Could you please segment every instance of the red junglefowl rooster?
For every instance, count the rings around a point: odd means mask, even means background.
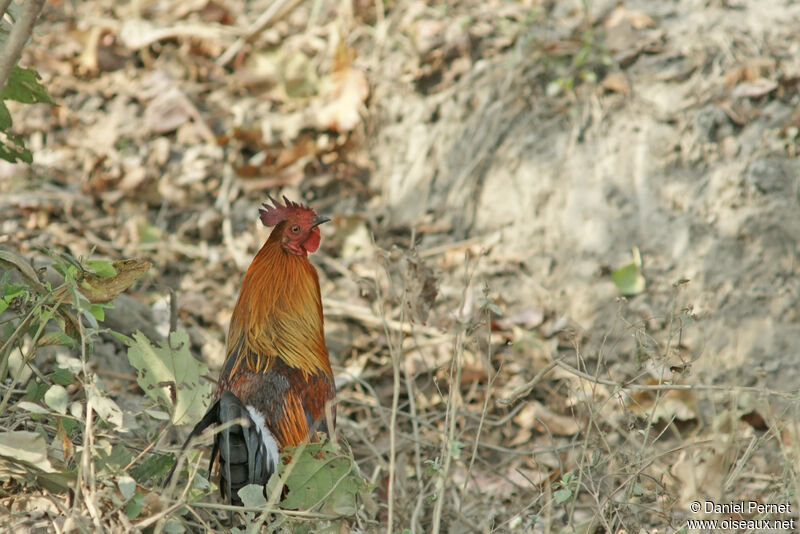
[[[273,205],[264,204],[260,211],[261,222],[266,226],[274,226],[269,238],[254,258],[245,276],[231,320],[227,340],[226,359],[222,368],[215,400],[206,414],[191,432],[182,449],[195,437],[209,427],[237,420],[244,423],[230,425],[215,435],[209,471],[219,457],[220,492],[231,504],[241,504],[237,491],[248,484],[265,484],[278,465],[280,451],[287,446],[294,446],[313,438],[316,430],[329,433],[328,421],[335,422],[328,405],[336,393],[323,330],[323,317],[318,276],[307,255],[316,251],[321,243],[319,225],[331,219],[319,216],[309,207],[285,199],[283,205],[269,197]]]

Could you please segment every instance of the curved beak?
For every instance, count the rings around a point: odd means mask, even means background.
[[[313,228],[327,222],[331,221],[331,218],[326,216],[317,216],[312,222],[311,228]]]

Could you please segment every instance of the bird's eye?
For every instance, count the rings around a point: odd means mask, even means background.
[[[292,225],[291,231],[294,233],[298,233],[300,230],[300,226],[298,225],[294,225],[293,227]]]

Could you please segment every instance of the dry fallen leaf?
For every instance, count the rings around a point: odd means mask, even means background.
[[[751,82],[741,82],[733,89],[732,94],[733,98],[759,98],[764,96],[777,89],[778,85],[775,81],[762,78]]]
[[[416,22],[413,27],[414,44],[419,55],[424,57],[435,48],[442,46],[444,43],[445,26],[443,22],[435,19],[423,19]]]
[[[126,47],[132,50],[138,50],[160,41],[181,38],[208,41],[215,43],[225,43],[234,32],[230,29],[224,26],[208,24],[182,23],[172,23],[165,26],[161,26],[140,18],[130,18],[123,21],[119,30],[119,38]]]
[[[527,490],[532,487],[542,485],[551,478],[551,473],[520,467],[512,467],[496,473],[476,472],[468,473],[462,468],[456,468],[453,473],[453,480],[455,484],[460,485],[466,483],[466,487],[474,491],[479,491],[483,494],[491,494],[503,498],[508,498],[522,490]]]
[[[631,90],[628,78],[621,72],[614,72],[609,74],[602,80],[601,84],[602,88],[608,91],[614,92],[626,95],[630,95]]]
[[[740,452],[740,444],[752,438],[754,433],[751,427],[739,421],[736,410],[724,410],[716,415],[708,433],[696,438],[698,443],[709,443],[705,446],[682,451],[670,470],[671,473],[679,483],[674,490],[679,493],[681,504],[686,510],[690,502],[705,497],[717,502],[730,488],[730,471]]]
[[[535,401],[528,403],[512,420],[522,428],[533,428],[541,432],[545,432],[554,435],[565,436],[574,435],[580,431],[580,424],[574,417],[561,415],[554,412],[540,403]]]
[[[337,60],[333,70],[323,87],[321,94],[321,101],[326,103],[317,109],[315,116],[317,127],[342,132],[352,131],[362,120],[362,115],[365,111],[364,103],[369,95],[369,86],[364,72],[352,66],[352,51],[342,44],[337,54]]]
[[[144,113],[144,123],[149,132],[160,135],[174,131],[190,120],[190,115],[189,111],[185,105],[185,96],[177,87],[173,86],[162,92],[160,92],[146,105]]]
[[[492,321],[492,330],[503,330],[507,331],[512,330],[514,326],[518,326],[524,329],[529,330],[541,325],[544,320],[544,313],[542,307],[534,306],[510,316]]]
[[[627,23],[632,27],[637,30],[654,27],[656,26],[655,22],[646,14],[642,11],[638,10],[628,10],[621,2],[607,19],[605,23],[606,29],[613,28],[623,23]]]
[[[630,409],[641,416],[652,417],[652,422],[664,421],[669,422],[673,420],[688,421],[697,419],[699,411],[693,394],[687,390],[676,390],[658,391],[640,390],[631,395]],[[657,384],[656,380],[650,380],[649,384]]]
[[[735,68],[725,73],[723,80],[725,87],[729,89],[735,87],[741,81],[754,82],[762,78],[771,76],[775,70],[776,65],[775,58],[760,57],[746,60]]]

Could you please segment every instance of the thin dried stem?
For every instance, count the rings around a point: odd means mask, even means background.
[[[393,534],[394,510],[394,496],[396,476],[397,420],[399,401],[400,379],[400,353],[399,346],[396,346],[392,339],[390,331],[389,322],[386,318],[385,309],[382,314],[384,334],[388,342],[388,346],[392,360],[393,382],[392,402],[389,429],[390,435],[389,472],[387,494],[388,508],[386,533]],[[378,285],[378,295],[380,302],[384,302],[380,294],[380,286]],[[400,323],[402,326],[403,322],[401,319]]]
[[[275,0],[258,18],[254,23],[250,25],[246,31],[244,36],[236,40],[216,61],[217,65],[222,66],[226,65],[241,51],[245,44],[251,41],[276,22],[299,4],[301,0]]]

